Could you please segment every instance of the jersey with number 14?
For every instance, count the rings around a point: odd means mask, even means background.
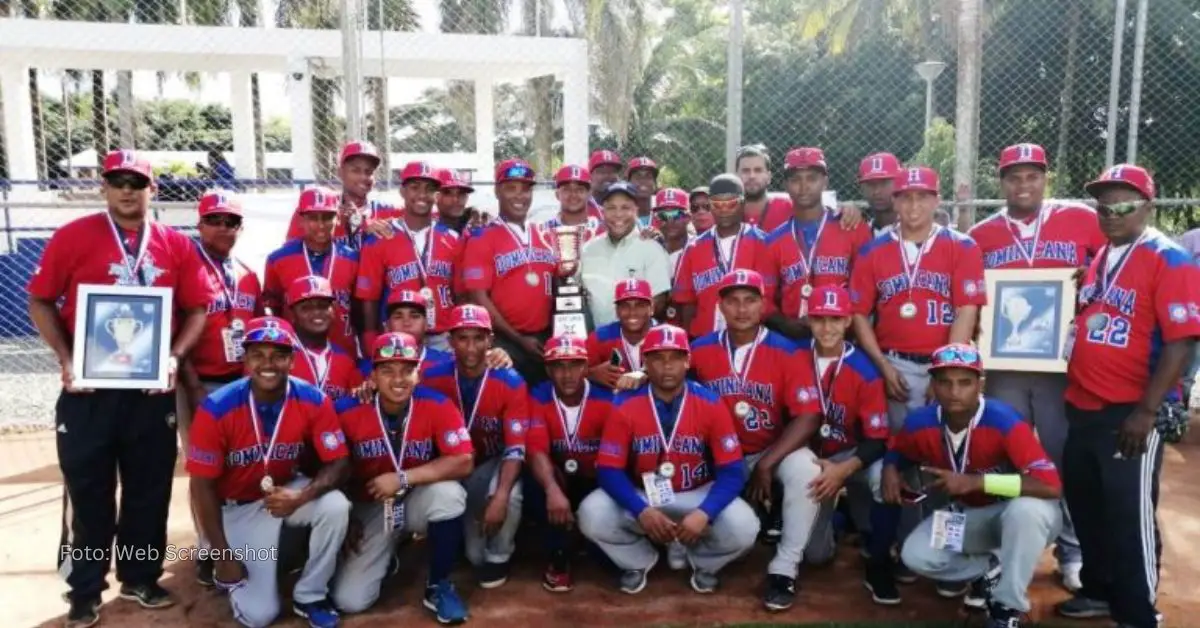
[[[981,248],[985,269],[1038,268],[1075,268],[1084,266],[1107,241],[1100,229],[1096,211],[1084,205],[1066,202],[1052,201],[1043,205],[1038,214],[1026,221],[1015,221],[1003,209],[973,226],[968,233]]]
[[[692,343],[692,363],[698,380],[718,395],[732,415],[744,453],[748,455],[762,451],[774,443],[782,432],[785,420],[808,414],[820,415],[820,406],[811,370],[795,360],[799,348],[793,341],[764,327],[760,329],[758,345],[742,360],[751,359],[744,383],[731,363],[724,333],[710,333]],[[736,414],[736,405],[741,402],[750,404],[750,413],[742,418]],[[747,367],[742,361],[739,366]]]
[[[950,229],[937,227],[924,244],[924,254],[918,258],[910,254],[909,263],[919,263],[912,286],[906,268],[904,246],[895,230],[889,231],[874,239],[861,250],[852,270],[850,294],[854,313],[865,316],[875,313],[875,333],[881,350],[927,355],[949,342],[949,333],[958,308],[970,305],[986,305],[986,285],[984,280],[982,254],[976,242],[966,235]],[[909,302],[917,309],[910,318],[902,315]]]
[[[450,313],[455,305],[453,287],[457,263],[461,255],[461,241],[457,233],[440,223],[433,223],[422,237],[428,238],[426,246],[433,247],[432,251],[426,251],[427,268],[422,270],[416,245],[397,221],[393,221],[394,236],[386,239],[369,236],[364,240],[360,254],[360,269],[354,295],[361,300],[386,304],[390,294],[400,290],[419,292],[424,286],[433,290],[434,312],[431,320],[427,320],[428,333],[434,334],[446,331]]]

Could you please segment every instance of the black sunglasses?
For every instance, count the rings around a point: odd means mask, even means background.
[[[219,215],[212,215],[206,216],[201,220],[205,225],[215,227],[223,227],[231,229],[238,229],[242,224],[242,218],[237,216],[229,215]]]
[[[146,189],[150,184],[150,180],[146,177],[135,174],[113,174],[105,176],[105,180],[108,186],[117,189],[121,189],[128,188],[137,191]]]
[[[1097,213],[1104,216],[1113,215],[1120,217],[1126,216],[1134,212],[1141,206],[1144,201],[1128,201],[1130,202],[1115,203],[1110,205],[1100,204],[1097,205]]]
[[[684,210],[676,208],[671,208],[673,209],[660,210],[656,212],[656,216],[666,222],[678,220],[687,217],[688,213]]]

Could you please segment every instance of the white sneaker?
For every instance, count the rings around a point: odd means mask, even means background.
[[[1077,562],[1060,565],[1060,569],[1062,586],[1067,590],[1073,593],[1079,591],[1082,587],[1080,575],[1082,564]]]
[[[688,567],[687,556],[687,548],[679,542],[676,541],[669,544],[667,549],[668,557],[668,565],[671,570],[679,571]]]

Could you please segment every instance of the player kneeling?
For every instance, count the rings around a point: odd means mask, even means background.
[[[588,382],[588,354],[585,340],[569,336],[556,336],[545,345],[544,354],[549,380],[532,389],[532,424],[527,439],[527,459],[530,472],[536,481],[527,483],[526,499],[542,525],[542,539],[550,559],[543,578],[543,587],[552,592],[570,591],[573,587],[569,558],[574,549],[575,511],[583,499],[597,487],[595,461],[604,424],[612,409],[612,393],[602,386]]]
[[[375,603],[397,544],[405,532],[428,535],[429,563],[423,603],[442,624],[458,624],[467,620],[467,609],[449,580],[463,539],[466,492],[459,481],[469,476],[473,467],[473,448],[460,412],[446,397],[417,383],[422,348],[412,336],[402,333],[386,333],[375,339],[372,351],[373,372],[371,376],[378,394],[369,404],[350,397],[338,401],[337,409],[348,440],[354,467],[349,491],[354,501],[342,562],[332,584],[332,601],[344,612],[362,612]]]
[[[350,504],[341,492],[332,490],[346,479],[350,468],[343,434],[330,401],[316,387],[288,376],[293,366],[295,339],[290,324],[279,318],[263,317],[250,320],[243,340],[246,377],[215,391],[203,401],[191,428],[187,466],[194,509],[202,531],[215,554],[214,583],[228,593],[234,617],[244,625],[254,628],[270,625],[280,613],[276,560],[282,526],[310,526],[311,534],[307,562],[293,590],[293,611],[318,628],[338,626],[338,615],[327,599],[328,588],[347,529]],[[323,464],[313,481],[296,474],[297,458],[305,447],[315,451]]]
[[[951,344],[934,351],[930,372],[936,404],[910,413],[885,458],[883,481],[884,496],[890,503],[900,503],[908,490],[900,476],[905,467],[916,464],[932,479],[927,486],[948,496],[948,504],[919,524],[904,542],[901,559],[914,572],[938,581],[973,582],[966,604],[988,608],[988,628],[1017,628],[1021,614],[1030,610],[1027,590],[1042,552],[1057,537],[1061,523],[1059,475],[1026,420],[1002,402],[982,396],[982,366],[978,351],[969,345]]]
[[[614,409],[604,427],[597,460],[597,478],[601,488],[591,493],[580,506],[578,517],[583,534],[598,545],[622,571],[619,590],[633,595],[641,591],[660,554],[654,544],[665,545],[677,540],[684,544],[693,570],[690,584],[697,593],[712,593],[718,585],[718,571],[753,547],[759,530],[759,520],[751,507],[738,497],[745,484],[744,464],[732,417],[716,393],[686,378],[691,353],[685,330],[665,324],[649,330],[641,349],[649,385],[617,395]]]

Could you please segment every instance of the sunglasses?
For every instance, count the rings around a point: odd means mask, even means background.
[[[934,361],[938,363],[960,363],[973,364],[979,361],[980,357],[978,350],[968,347],[949,347],[938,350],[934,355]]]
[[[523,178],[532,176],[530,169],[523,166],[513,166],[505,171],[505,178]]]
[[[137,191],[143,190],[149,187],[150,181],[148,178],[134,174],[113,174],[105,177],[105,180],[108,186],[115,189],[129,189]]]
[[[666,222],[670,222],[686,218],[688,215],[686,211],[681,209],[670,209],[666,210],[660,210],[656,212],[656,217]]]
[[[230,229],[237,229],[241,227],[242,223],[242,218],[237,216],[229,215],[209,215],[202,219],[203,224],[213,227],[222,227]]]
[[[1101,204],[1097,204],[1097,213],[1103,216],[1107,216],[1111,215],[1121,217],[1129,215],[1138,209],[1144,201],[1128,201],[1130,202],[1117,203],[1109,205]]]
[[[735,208],[742,200],[738,198],[732,198],[730,199],[710,199],[709,204],[712,208],[719,209],[724,209]]]

